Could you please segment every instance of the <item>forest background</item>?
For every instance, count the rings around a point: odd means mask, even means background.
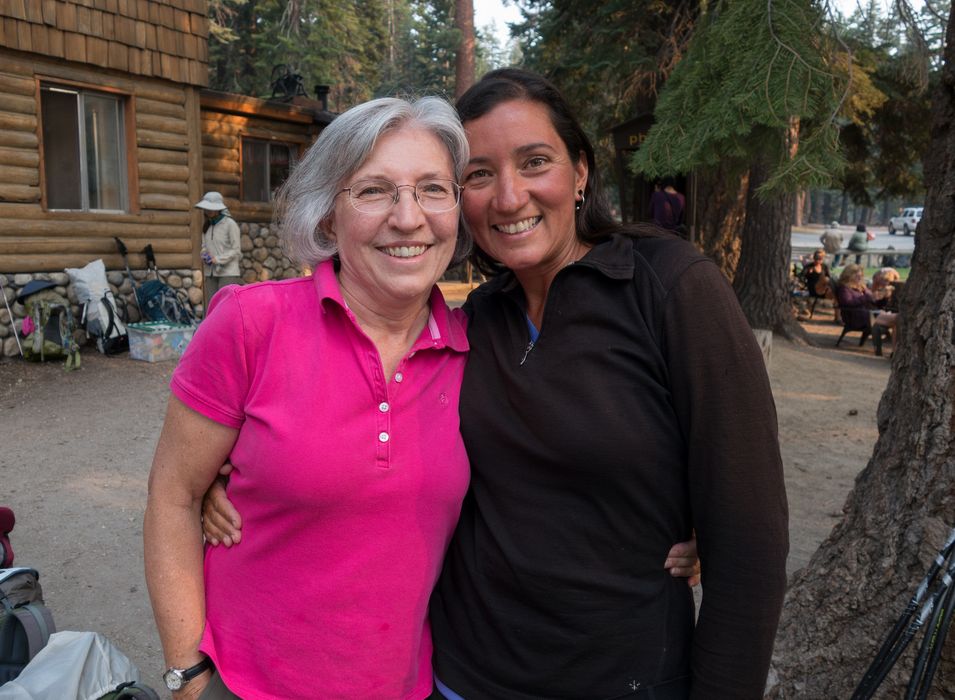
[[[277,65],[298,74],[310,95],[315,85],[329,85],[329,109],[339,112],[369,97],[394,94],[457,94],[487,68],[516,63],[547,75],[564,91],[599,148],[599,167],[611,184],[614,176],[610,128],[636,116],[653,113],[654,124],[627,165],[644,178],[693,174],[694,243],[724,270],[756,335],[811,342],[794,317],[789,291],[792,224],[807,219],[847,223],[883,221],[902,203],[926,206],[917,232],[911,272],[904,289],[889,382],[878,408],[879,439],[843,508],[843,516],[808,564],[791,578],[767,692],[774,698],[849,697],[884,635],[955,522],[955,46],[950,0],[925,0],[917,9],[907,0],[861,4],[847,16],[819,0],[514,0],[523,18],[510,26],[510,41],[473,26],[472,0],[211,0],[211,88],[268,98]],[[955,640],[947,640],[928,697],[955,697]],[[902,697],[915,650],[913,645],[884,683],[884,697]]]

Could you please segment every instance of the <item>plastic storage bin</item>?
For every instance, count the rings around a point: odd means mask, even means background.
[[[129,339],[130,355],[133,359],[151,362],[155,362],[178,359],[184,352],[195,331],[198,326],[158,322],[143,322],[127,324]]]

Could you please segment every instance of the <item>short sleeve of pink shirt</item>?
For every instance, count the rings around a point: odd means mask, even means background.
[[[385,378],[377,352],[343,303],[331,262],[318,266],[313,277],[224,289],[218,294],[174,374],[170,389],[181,402],[212,420],[240,430],[230,458],[235,467],[228,493],[243,517],[243,540],[235,548],[207,548],[205,559],[207,621],[201,648],[212,657],[229,689],[243,698],[425,698],[431,693],[431,641],[426,608],[468,484],[468,465],[458,427],[458,400],[467,347],[463,314],[448,310],[437,288],[432,292],[430,321],[392,377]]]

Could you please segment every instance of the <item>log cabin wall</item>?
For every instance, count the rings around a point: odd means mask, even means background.
[[[111,237],[123,237],[132,253],[151,242],[163,267],[198,268],[196,245],[201,220],[190,206],[200,196],[198,90],[208,82],[206,0],[9,0],[0,5],[0,272],[62,271],[102,256],[109,270],[123,267]],[[50,199],[49,184],[57,163],[44,163],[42,90],[49,87],[118,98],[120,104],[125,196],[121,205],[56,207]],[[142,266],[143,259],[133,256],[134,266]]]
[[[22,306],[12,301],[16,291],[31,278],[52,279],[76,302],[65,280],[64,267],[80,267],[98,258],[104,259],[114,291],[129,298],[132,288],[117,271],[124,269],[112,237],[121,237],[127,244],[133,269],[144,269],[143,246],[152,244],[165,279],[177,282],[201,303],[201,289],[189,289],[201,281],[198,256],[201,216],[191,205],[202,195],[198,91],[208,83],[207,0],[5,0],[0,3],[0,271],[15,316],[22,315]],[[15,354],[8,312],[0,310],[2,354]]]
[[[287,278],[301,275],[302,271],[284,256],[277,235],[277,227],[271,223],[273,211],[269,196],[279,184],[275,170],[266,163],[242,162],[250,148],[243,149],[243,142],[253,141],[264,152],[266,146],[283,154],[288,153],[296,162],[332,117],[319,103],[309,100],[310,105],[296,105],[206,90],[200,94],[201,113],[202,169],[205,190],[218,190],[223,196],[242,233],[242,247],[241,274],[245,282]],[[258,187],[249,188],[249,174],[256,168],[262,169],[261,177],[255,180]]]

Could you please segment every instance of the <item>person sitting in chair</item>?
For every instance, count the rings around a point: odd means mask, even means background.
[[[880,303],[874,298],[872,293],[865,284],[864,275],[864,270],[860,265],[850,264],[843,269],[835,290],[836,299],[841,311],[843,330],[836,344],[838,346],[845,334],[852,331],[861,331],[860,347],[870,335],[873,335],[873,342],[875,346],[877,356],[882,354],[882,342],[883,330],[880,326],[873,329],[870,311],[878,307]]]
[[[818,300],[832,297],[830,281],[831,277],[829,268],[825,261],[826,252],[822,249],[817,249],[813,254],[812,260],[803,267],[800,276],[804,283],[809,296],[812,300],[809,317],[811,318]]]
[[[883,267],[874,274],[871,287],[872,295],[876,303],[883,307],[882,311],[878,313],[872,321],[873,328],[880,330],[882,336],[891,338],[890,332],[895,330],[898,320],[898,294],[904,285],[897,270],[891,267]],[[876,345],[876,354],[881,355],[881,342]]]

